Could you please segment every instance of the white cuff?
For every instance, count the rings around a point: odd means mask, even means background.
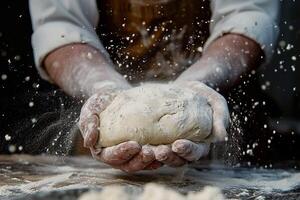
[[[225,17],[213,25],[213,29],[211,30],[211,34],[204,46],[204,50],[215,40],[223,35],[227,33],[234,33],[241,34],[252,39],[258,43],[261,47],[265,54],[266,59],[265,62],[269,62],[272,56],[275,45],[276,40],[279,33],[279,29],[274,20],[271,19],[271,17],[264,13],[255,11],[243,11],[245,12],[237,13],[234,15]]]
[[[87,30],[67,22],[59,21],[61,22],[49,22],[41,26],[35,30],[32,36],[32,44],[34,52],[34,60],[41,77],[46,80],[51,81],[51,80],[47,73],[44,69],[42,65],[45,58],[50,52],[58,48],[68,44],[75,43],[85,43],[90,45],[99,50],[105,54],[107,54],[106,51],[100,42],[98,37],[94,31]]]

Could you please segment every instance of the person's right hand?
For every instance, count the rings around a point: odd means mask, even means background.
[[[133,172],[141,170],[150,170],[158,168],[162,166],[161,162],[156,161],[154,153],[151,147],[146,145],[141,147],[137,142],[133,141],[125,142],[115,146],[104,148],[97,146],[98,139],[102,136],[99,131],[100,122],[100,118],[99,114],[110,104],[118,92],[110,90],[99,90],[95,94],[90,97],[82,107],[79,122],[79,127],[81,131],[84,141],[84,146],[90,149],[92,155],[95,159],[127,172]]]

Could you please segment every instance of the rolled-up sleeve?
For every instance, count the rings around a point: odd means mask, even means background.
[[[42,65],[44,58],[52,51],[62,46],[73,43],[86,43],[102,51],[105,51],[95,31],[95,27],[97,26],[99,16],[97,6],[95,0],[30,0],[29,3],[32,22],[33,29],[32,42],[35,63],[42,78],[49,80],[49,78]]]
[[[260,45],[264,52],[266,57],[266,61],[268,62],[273,54],[274,44],[276,42],[279,32],[277,24],[279,4],[278,0],[212,0],[211,5],[212,15],[210,27],[210,32],[211,34],[206,43],[204,49],[208,47],[210,43],[217,39],[219,37],[227,33],[234,33],[241,34],[254,40]]]

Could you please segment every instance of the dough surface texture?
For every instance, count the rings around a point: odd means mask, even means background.
[[[212,110],[206,99],[190,89],[173,84],[146,84],[135,88],[124,91],[117,95],[110,105],[104,111],[100,113],[100,136],[97,147],[107,147],[131,140],[136,141],[142,145],[149,144],[153,145],[170,144],[178,139],[188,139],[195,142],[203,142],[210,135],[212,127]]]

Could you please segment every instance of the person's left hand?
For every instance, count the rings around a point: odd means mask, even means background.
[[[151,170],[156,169],[162,166],[163,164],[157,161],[155,157],[153,148],[148,145],[141,146],[137,142],[133,141],[129,141],[113,146],[104,148],[97,146],[98,139],[101,137],[101,133],[99,132],[100,118],[100,114],[112,101],[120,90],[125,92],[125,89],[113,87],[114,89],[109,88],[109,89],[103,87],[98,89],[85,103],[82,107],[78,124],[79,127],[84,140],[84,147],[89,148],[92,155],[96,160],[103,162],[115,168],[122,170],[126,172],[134,172],[142,170]]]
[[[212,132],[205,142],[201,143],[195,143],[189,140],[185,139],[180,139],[176,141],[170,145],[165,145],[153,146],[151,147],[155,155],[156,160],[169,166],[176,167],[181,166],[188,162],[193,162],[198,160],[208,155],[209,151],[209,147],[211,142],[220,142],[224,141],[227,136],[227,132],[226,129],[228,128],[230,119],[227,103],[224,97],[214,90],[203,83],[196,81],[189,81],[187,82],[181,82],[175,83],[182,87],[182,86],[191,89],[196,92],[200,95],[206,98],[213,111],[213,123]]]

